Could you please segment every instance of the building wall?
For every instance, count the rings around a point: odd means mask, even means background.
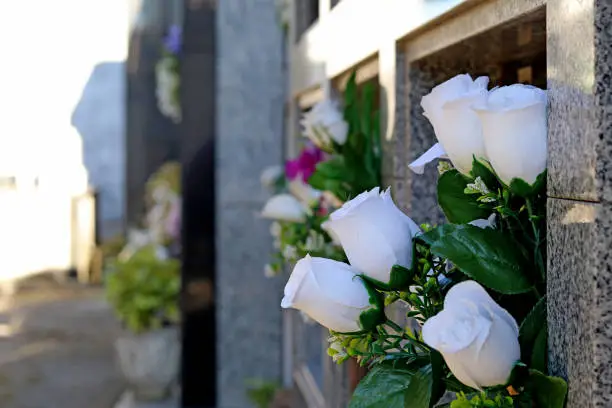
[[[245,397],[246,380],[256,378],[278,381],[281,375],[281,280],[272,280],[265,278],[262,270],[272,249],[268,223],[257,216],[269,195],[259,185],[259,174],[267,166],[282,163],[284,74],[282,67],[282,34],[276,18],[275,2],[271,0],[246,1],[242,0],[226,0],[218,2],[217,19],[217,92],[216,161],[217,283],[216,303],[217,313],[218,408],[241,408],[250,406]]]

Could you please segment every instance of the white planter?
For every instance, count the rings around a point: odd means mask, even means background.
[[[151,401],[164,399],[169,395],[178,375],[180,352],[180,341],[178,327],[169,327],[136,335],[127,332],[116,340],[116,347],[119,365],[125,378],[138,400],[143,401]]]

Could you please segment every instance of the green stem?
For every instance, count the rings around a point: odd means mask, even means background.
[[[534,237],[534,259],[540,272],[541,277],[543,282],[546,282],[546,272],[540,248],[541,243],[539,230],[537,224],[533,210],[533,206],[531,201],[528,197],[526,200],[526,206],[528,211],[529,219],[530,223],[532,226]]]
[[[399,325],[394,322],[390,320],[388,320],[384,323],[393,329],[400,333],[404,333],[404,330]]]

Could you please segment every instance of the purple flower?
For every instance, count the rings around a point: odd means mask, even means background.
[[[164,46],[168,52],[172,53],[172,54],[176,55],[180,52],[182,45],[182,28],[176,25],[172,25],[169,30],[163,41],[164,41]]]
[[[299,177],[306,183],[310,177],[314,172],[317,164],[324,159],[323,151],[316,147],[312,146],[304,148],[296,159],[287,161],[285,167],[285,172],[288,179],[293,180]]]

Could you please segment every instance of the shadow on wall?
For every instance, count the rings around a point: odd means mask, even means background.
[[[97,202],[100,236],[104,239],[121,232],[123,221],[125,150],[124,136],[125,122],[125,62],[101,62],[94,67],[72,115],[71,122],[82,138],[84,164],[88,171],[90,183],[99,194]]]

